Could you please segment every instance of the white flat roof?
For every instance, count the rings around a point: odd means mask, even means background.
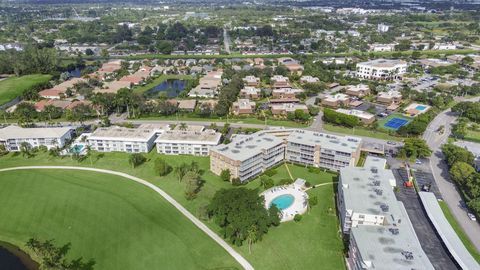
[[[36,128],[23,128],[15,125],[11,125],[4,128],[0,129],[0,139],[6,140],[11,139],[24,139],[45,138],[60,138],[73,129],[72,127],[58,127]]]
[[[221,133],[216,132],[212,130],[200,131],[190,131],[174,130],[172,131],[167,131],[161,134],[155,141],[157,143],[166,143],[189,144],[195,144],[214,145],[218,145],[220,141],[221,137]]]
[[[88,140],[104,140],[125,141],[146,142],[152,138],[158,131],[154,129],[136,128],[128,128],[116,126],[111,127],[102,128],[97,128],[88,138]]]

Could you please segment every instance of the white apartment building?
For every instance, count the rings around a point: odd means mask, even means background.
[[[212,130],[202,130],[197,131],[179,130],[166,131],[158,136],[159,137],[155,140],[157,151],[158,153],[170,155],[178,155],[182,154],[200,156],[208,156],[211,148],[212,147],[220,144],[221,134]]]
[[[391,170],[385,169],[386,159],[368,156],[365,163],[364,167],[347,167],[340,170],[337,201],[343,234],[348,235],[349,243],[348,268],[354,270],[377,269],[434,269],[430,261],[421,246],[403,204],[397,200],[393,191],[394,177]]]
[[[356,67],[356,71],[355,75],[360,78],[367,79],[381,80],[396,79],[400,79],[403,74],[407,72],[407,62],[401,60],[379,59],[369,61],[365,62],[357,63]]]
[[[380,44],[377,43],[369,45],[369,50],[375,52],[390,52],[395,50],[395,48],[396,44],[393,43],[389,44]]]
[[[288,161],[305,165],[324,168],[336,171],[342,168],[350,166],[354,166],[360,157],[361,139],[356,137],[348,137],[338,136],[304,130],[295,129],[286,140],[286,148],[285,159]]]
[[[37,128],[23,128],[15,125],[11,125],[0,129],[0,144],[5,146],[6,150],[14,152],[20,151],[20,147],[23,142],[28,143],[30,147],[34,147],[45,146],[49,149],[56,147],[62,148],[66,142],[72,139],[73,128],[69,127],[59,127]]]
[[[385,24],[381,23],[382,24],[378,24],[377,27],[377,31],[381,33],[388,32],[389,30],[389,26]]]
[[[284,160],[285,146],[283,140],[271,135],[258,132],[249,136],[236,139],[232,142],[226,145],[221,145],[211,148],[210,153],[210,170],[217,175],[221,174],[222,170],[230,169],[231,178],[239,178],[242,183],[253,178]]]
[[[158,128],[151,126],[141,126],[138,128],[128,128],[116,126],[111,126],[113,127],[98,128],[87,138],[87,142],[91,149],[101,152],[113,152],[115,151],[133,153],[148,153],[153,148],[156,137],[165,130],[168,130],[168,127]]]

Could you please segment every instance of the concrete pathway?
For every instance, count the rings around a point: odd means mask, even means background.
[[[15,167],[0,169],[0,172],[18,170],[41,169],[74,170],[79,170],[90,171],[109,174],[116,175],[123,177],[143,185],[155,191],[171,204],[195,225],[221,246],[246,270],[254,270],[253,266],[242,256],[237,252],[233,248],[214,232],[210,229],[202,222],[193,215],[163,190],[151,183],[147,181],[125,173],[102,169],[84,167],[66,166],[25,166],[21,167]]]

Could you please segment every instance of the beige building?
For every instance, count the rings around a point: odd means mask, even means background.
[[[358,84],[360,85],[349,85],[346,87],[346,91],[345,93],[350,96],[361,97],[359,98],[366,96],[370,94],[370,89],[368,85],[362,84]]]
[[[236,178],[243,182],[253,178],[284,160],[284,150],[285,146],[283,140],[271,135],[258,133],[242,138],[240,138],[226,145],[221,145],[214,147],[210,150],[210,169],[215,175],[220,175],[223,170],[229,170],[231,174],[231,179]]]
[[[322,99],[321,104],[328,107],[336,108],[342,106],[346,107],[349,106],[350,102],[350,98],[348,95],[344,94],[336,93],[338,94],[328,95],[327,95]]]
[[[335,110],[336,112],[352,116],[358,117],[362,123],[367,124],[367,125],[373,123],[375,120],[375,116],[372,114],[364,111],[352,109],[344,109],[340,108]]]
[[[272,93],[272,97],[275,99],[279,99],[294,98],[299,94],[305,92],[301,89],[291,88],[280,88],[278,89],[273,89]]]
[[[249,86],[247,86],[240,90],[240,92],[239,96],[244,99],[250,99],[255,100],[260,98],[261,96],[261,90],[257,88]]]
[[[250,114],[254,113],[256,105],[256,103],[247,99],[239,99],[235,102],[233,102],[232,106],[232,110],[233,114],[238,115],[246,114]]]
[[[304,84],[309,83],[317,83],[319,82],[319,78],[310,76],[302,76],[300,79],[300,83]]]
[[[222,80],[223,70],[219,70],[217,71],[212,71],[207,73],[204,77],[200,78],[198,86],[194,88],[189,92],[188,96],[193,97],[199,97],[210,98],[214,97],[217,93],[222,83]]]
[[[272,104],[271,107],[271,111],[273,115],[287,115],[288,113],[292,113],[296,111],[297,110],[301,110],[306,113],[310,112],[309,111],[308,108],[305,104],[291,103],[280,103],[278,104]]]
[[[377,98],[377,102],[388,106],[393,104],[397,104],[401,103],[402,99],[402,96],[400,92],[396,90],[388,90],[390,91],[382,92],[378,93]]]
[[[260,79],[254,76],[245,76],[247,77],[243,78],[244,83],[246,86],[257,87],[260,85]]]
[[[271,79],[272,88],[274,89],[287,88],[291,88],[291,84],[290,83],[289,78],[281,75],[273,75]]]

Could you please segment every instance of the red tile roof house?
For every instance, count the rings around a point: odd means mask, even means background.
[[[68,88],[74,89],[75,84],[82,82],[84,82],[87,80],[80,78],[73,78],[71,79],[63,82],[49,89],[46,89],[39,92],[39,95],[44,98],[51,99],[59,99],[64,95]]]
[[[43,111],[45,108],[45,107],[50,105],[61,109],[63,110],[67,108],[71,103],[71,101],[66,100],[62,100],[51,99],[47,100],[42,100],[34,104],[35,109],[39,112]]]

